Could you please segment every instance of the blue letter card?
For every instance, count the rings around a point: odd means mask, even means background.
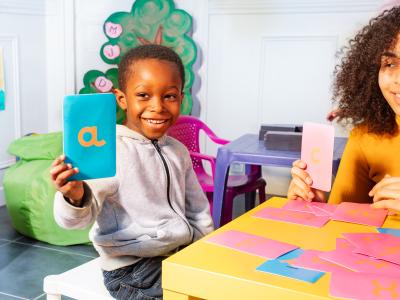
[[[296,248],[298,249],[295,249],[282,255],[277,258],[276,259],[280,261],[291,260],[297,258],[303,254],[304,254],[304,250],[300,248]]]
[[[116,170],[116,100],[114,94],[107,93],[101,94],[86,94],[65,96],[63,108],[64,134],[64,153],[66,157],[66,163],[71,163],[73,167],[78,167],[80,172],[69,179],[72,180],[78,180],[102,178],[115,176]]]
[[[384,233],[389,234],[400,237],[400,229],[390,228],[377,228],[377,229],[380,233]]]
[[[302,268],[294,267],[285,262],[282,262],[278,260],[269,260],[264,263],[255,269],[261,271],[268,273],[279,275],[308,282],[315,283],[321,276],[325,274],[325,273],[313,270],[306,269]]]

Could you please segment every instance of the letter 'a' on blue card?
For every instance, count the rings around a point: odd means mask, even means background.
[[[65,163],[71,163],[73,167],[79,168],[79,173],[69,178],[69,180],[80,180],[102,178],[115,176],[116,170],[116,100],[114,94],[108,93],[92,94],[73,95],[65,96],[63,107],[63,120],[64,132],[63,139],[64,153],[66,157]]]
[[[302,268],[294,267],[285,262],[280,261],[276,259],[272,259],[274,260],[269,260],[257,267],[256,270],[277,275],[279,275],[308,282],[315,283],[319,278],[325,274],[325,273],[318,271],[311,270]]]

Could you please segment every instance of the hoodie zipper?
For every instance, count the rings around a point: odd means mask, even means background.
[[[168,166],[166,161],[161,151],[161,149],[158,143],[158,140],[151,140],[152,143],[160,156],[163,163],[164,167],[166,171],[167,179],[167,198],[169,205],[174,212],[178,214],[172,206],[172,204],[170,198],[170,183],[171,179],[170,178],[170,174]]]
[[[181,217],[179,213],[173,208],[170,198],[170,184],[171,182],[169,169],[166,161],[164,156],[161,151],[161,149],[158,143],[158,140],[154,139],[156,140],[151,140],[152,143],[162,160],[164,167],[166,171],[167,179],[167,197],[168,203],[171,208],[177,215]],[[189,230],[189,232],[191,232],[191,240],[192,242],[194,237],[194,233],[193,231],[185,219],[184,222],[187,226]]]

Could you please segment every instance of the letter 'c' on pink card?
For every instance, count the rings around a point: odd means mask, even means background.
[[[307,163],[307,170],[313,181],[312,187],[318,189],[325,191],[330,191],[331,187],[332,173],[332,167],[334,143],[334,127],[330,125],[319,124],[317,123],[305,122],[303,125],[302,141],[301,160]]]

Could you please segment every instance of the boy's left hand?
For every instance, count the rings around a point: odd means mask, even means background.
[[[372,206],[375,208],[385,208],[394,210],[400,213],[400,177],[391,177],[390,175],[386,175],[382,180],[375,185],[369,193],[369,196],[374,198],[373,199],[374,204]]]

